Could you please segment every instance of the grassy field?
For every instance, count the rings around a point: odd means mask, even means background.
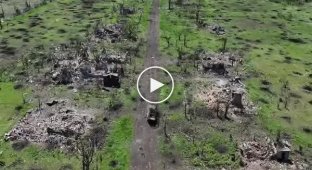
[[[97,0],[92,4],[85,4],[78,0],[57,0],[36,8],[24,14],[5,21],[3,22],[4,28],[0,32],[0,39],[1,45],[0,56],[4,62],[10,59],[15,59],[21,56],[25,52],[33,48],[42,46],[47,47],[77,39],[82,39],[93,24],[98,20],[107,23],[116,23],[117,19],[117,14],[113,10],[113,5],[117,5],[117,3],[106,1]]]
[[[95,0],[91,7],[79,0],[57,0],[35,8],[24,14],[4,21],[3,28],[0,32],[0,56],[1,66],[7,66],[7,63],[13,61],[12,68],[16,70],[16,60],[23,55],[37,48],[43,51],[62,43],[77,39],[84,39],[86,34],[98,20],[106,24],[114,24],[120,19],[138,20],[140,11],[131,17],[121,18],[118,14],[118,4],[124,3],[126,7],[134,7],[143,11],[142,20],[138,28],[139,37],[144,43],[148,24],[148,19],[150,8],[150,1],[139,2],[130,0],[128,1],[107,1]],[[129,116],[122,116],[124,112],[129,113],[137,99],[138,95],[134,87],[135,81],[135,76],[141,68],[145,51],[145,45],[141,46],[138,56],[133,56],[132,64],[126,64],[126,76],[122,81],[122,88],[109,92],[96,89],[89,91],[82,91],[78,93],[73,93],[63,86],[48,87],[47,94],[62,98],[67,97],[74,100],[77,104],[87,107],[102,109],[108,109],[115,113],[117,108],[119,113],[108,118],[112,123],[108,131],[107,140],[103,150],[98,151],[97,156],[103,158],[100,164],[95,163],[94,166],[100,166],[110,170],[112,162],[117,161],[116,169],[128,169],[130,158],[130,144],[132,140],[133,119]],[[2,138],[0,142],[0,162],[5,164],[5,169],[67,169],[81,169],[81,161],[79,155],[62,153],[60,150],[45,150],[39,146],[31,145],[20,151],[15,151],[12,147],[10,142],[4,142]],[[12,72],[1,73],[1,80],[10,83],[1,83],[0,98],[0,136],[9,131],[16,122],[22,118],[26,110],[31,107],[27,105],[22,105],[22,99],[24,93],[28,92],[32,94],[31,87],[27,90],[15,90],[11,81],[15,79]],[[119,50],[136,44],[129,41],[128,43],[115,43],[113,49]],[[17,112],[16,107],[21,105],[21,110]],[[101,120],[105,115],[100,115]],[[41,91],[36,91],[37,95]]]
[[[172,9],[168,11],[168,0],[162,0],[161,13],[161,37],[160,44],[163,58],[170,58],[171,62],[168,62],[169,70],[173,71],[174,77],[179,77],[179,74],[183,73],[183,69],[176,67],[179,50],[187,54],[192,54],[198,49],[204,49],[211,52],[219,52],[222,46],[221,38],[226,38],[227,42],[226,51],[235,52],[244,56],[244,67],[241,73],[245,75],[245,82],[247,86],[248,94],[253,101],[258,107],[259,116],[257,118],[258,123],[273,137],[279,132],[290,135],[295,150],[299,145],[306,149],[306,154],[311,156],[311,150],[307,149],[312,147],[311,123],[312,119],[311,113],[312,107],[311,100],[312,70],[311,68],[312,60],[311,56],[312,52],[311,15],[312,3],[306,3],[302,5],[283,3],[277,3],[266,0],[264,1],[249,1],[229,0],[213,1],[209,0],[199,1],[172,1]],[[200,7],[199,18],[204,22],[210,24],[217,24],[225,28],[226,34],[218,36],[212,33],[206,28],[199,28],[196,24],[196,7],[194,4],[200,2]],[[284,108],[283,103],[278,101],[280,97],[285,102],[285,96],[288,96],[287,108]],[[288,81],[289,83],[286,92],[281,92],[283,84]],[[183,6],[177,4],[180,2],[188,4]],[[192,67],[188,67],[189,71],[194,71]],[[169,36],[170,43],[169,47],[167,40]],[[186,45],[184,42],[184,35],[186,38]],[[276,108],[279,102],[280,107]]]
[[[134,124],[133,119],[132,117],[128,115],[129,116],[123,116],[117,119],[113,122],[112,123],[106,141],[104,149],[98,153],[98,155],[102,160],[99,164],[99,169],[107,170],[116,169],[122,170],[124,169],[128,169],[130,165],[130,158],[131,144],[133,137],[133,128]]]
[[[9,0],[5,1],[3,0],[1,1],[0,2],[1,7],[2,5],[2,8],[0,8],[0,14],[4,13],[4,18],[10,18],[17,14],[16,13],[17,11],[22,13],[25,12],[30,9],[33,8],[37,7],[39,4],[43,4],[42,2],[44,1],[40,0]],[[29,4],[30,6],[30,7],[28,6]]]
[[[59,151],[50,151],[44,150],[37,146],[29,146],[23,150],[19,151],[14,150],[9,142],[5,142],[3,136],[0,141],[0,161],[4,162],[6,166],[6,169],[18,169],[43,168],[57,169],[63,166],[69,166],[75,169],[79,169],[79,160],[75,157],[64,154]],[[0,135],[2,136],[10,130],[15,124],[19,120],[24,116],[26,111],[31,107],[30,104],[23,104],[23,97],[27,96],[28,90],[24,89],[15,90],[13,84],[14,83],[6,83],[0,82]]]

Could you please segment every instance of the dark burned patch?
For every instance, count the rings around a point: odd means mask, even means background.
[[[0,160],[0,167],[4,167],[6,164],[4,161]]]
[[[295,71],[293,71],[293,74],[301,76],[302,74],[302,73]]]
[[[3,47],[1,51],[3,53],[9,55],[15,55],[16,52],[16,48],[14,47]]]
[[[58,28],[57,33],[63,34],[67,32],[67,31],[63,29],[59,29]]]
[[[214,148],[218,153],[222,154],[226,154],[228,151],[228,149],[226,145],[222,144],[218,144],[214,146]]]
[[[88,31],[85,29],[81,29],[78,31],[82,33]]]
[[[29,27],[34,27],[40,25],[42,22],[42,18],[41,18],[38,16],[34,16],[30,18],[29,23]]]
[[[262,91],[269,93],[273,95],[274,95],[274,91],[273,93],[270,87],[271,86],[268,86],[262,85],[259,89]]]
[[[27,38],[25,38],[21,41],[25,42],[29,42],[29,39]]]
[[[312,78],[312,73],[307,76],[310,78]]]
[[[311,99],[308,103],[312,105],[312,101]]]
[[[286,121],[286,122],[291,123],[291,119],[292,120],[290,116],[283,116],[279,117],[281,118]]]
[[[312,86],[310,85],[306,85],[302,87],[304,90],[308,92],[312,92]]]
[[[303,132],[310,134],[312,133],[312,129],[308,127],[304,127],[302,128]]]
[[[271,85],[271,84],[272,83],[267,80],[261,80],[261,84],[264,85],[268,86]]]
[[[110,160],[109,166],[114,168],[118,165],[118,161],[116,160],[112,160],[111,162]]]
[[[74,169],[72,165],[70,164],[64,164],[66,165],[62,165],[59,170],[73,170]]]
[[[288,64],[292,63],[292,57],[286,56],[284,58],[284,63],[288,63]]]
[[[303,39],[297,38],[284,38],[282,39],[287,40],[293,43],[300,44],[305,44],[306,43]]]
[[[28,33],[29,31],[25,28],[20,28],[16,29],[16,31],[23,32],[24,33]]]
[[[264,104],[269,104],[269,103],[266,99],[262,98],[258,99],[258,101]]]
[[[290,92],[289,96],[290,94],[290,97],[299,99],[303,97],[298,94],[293,92]]]

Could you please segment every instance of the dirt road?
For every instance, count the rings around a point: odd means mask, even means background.
[[[146,120],[147,103],[144,101],[139,101],[136,109],[135,122],[135,135],[133,144],[132,149],[132,163],[131,168],[134,170],[152,170],[161,169],[159,165],[159,155],[157,145],[157,130],[149,126]],[[148,40],[147,54],[144,63],[145,68],[155,65],[159,65],[159,37],[159,7],[160,3],[159,0],[153,0],[152,6],[152,10],[150,16],[150,22],[148,34]],[[154,100],[157,96],[149,93],[148,85],[149,77],[142,77],[142,82],[146,83],[140,85],[143,86],[143,93],[147,95]],[[155,72],[152,72],[154,78],[158,77]]]

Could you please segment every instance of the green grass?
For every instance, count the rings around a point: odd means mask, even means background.
[[[9,54],[9,56],[16,56],[18,57],[29,50],[40,45],[47,46],[67,42],[71,39],[82,39],[91,26],[98,20],[100,20],[105,23],[115,23],[117,20],[116,12],[112,12],[112,7],[114,3],[109,1],[96,0],[92,7],[93,8],[85,8],[83,4],[80,0],[56,0],[52,2],[34,9],[24,14],[5,21],[3,24],[5,29],[0,30],[0,41],[5,42],[7,47],[11,47],[16,54]],[[33,26],[30,25],[35,22],[34,16],[41,18],[37,25]],[[0,55],[6,55],[3,51]]]
[[[106,140],[105,148],[100,152],[99,153],[103,159],[101,163],[101,169],[107,170],[112,169],[116,169],[120,170],[129,169],[130,163],[130,153],[134,130],[133,131],[134,124],[133,120],[131,116],[122,116],[113,122],[109,131],[109,133]],[[116,165],[113,167],[112,165],[114,161]]]
[[[299,145],[308,148],[312,146],[312,135],[301,130],[305,127],[311,128],[312,115],[311,115],[312,105],[308,103],[311,99],[311,94],[301,89],[305,85],[311,85],[311,79],[307,76],[312,73],[311,64],[312,36],[310,32],[312,28],[311,24],[311,2],[301,6],[294,6],[281,3],[275,3],[267,0],[263,1],[244,1],[230,0],[214,1],[207,0],[202,1],[200,17],[207,23],[219,24],[224,27],[227,33],[224,37],[228,38],[227,51],[242,53],[245,58],[245,72],[248,77],[246,81],[249,95],[252,99],[259,107],[259,123],[273,135],[279,131],[287,133],[292,136],[292,141],[296,147]],[[209,51],[218,52],[222,45],[220,40],[221,36],[215,35],[204,29],[198,29],[195,24],[195,13],[181,7],[175,5],[173,10],[167,10],[168,1],[162,0],[161,7],[161,36],[171,36],[171,46],[167,49],[167,44],[164,38],[160,39],[161,52],[163,56],[172,60],[177,60],[178,53],[177,50],[180,46],[186,53],[191,53],[198,48],[202,48]],[[288,80],[290,83],[290,91],[300,97],[292,97],[290,100],[289,109],[277,109],[277,102],[280,95],[280,89],[281,85],[280,80]],[[261,90],[261,80],[267,80],[272,83],[271,88],[273,95]],[[187,47],[184,47],[183,42],[178,40],[178,34],[185,31],[188,38]],[[289,116],[291,120],[290,124],[280,117]],[[292,42],[291,39],[300,39],[303,43]],[[301,75],[293,74],[298,71]],[[285,59],[291,57],[290,62]],[[260,102],[265,100],[266,103]],[[175,71],[179,70],[175,67]]]
[[[12,18],[4,21],[4,29],[0,31],[0,40],[2,49],[0,51],[1,64],[9,59],[15,59],[41,45],[47,49],[61,43],[70,41],[72,39],[84,39],[85,35],[96,21],[99,20],[106,24],[112,24],[116,23],[119,17],[116,12],[112,12],[112,7],[121,1],[116,2],[96,0],[92,8],[83,8],[81,0],[56,0],[52,2],[34,9],[23,15]],[[59,169],[63,166],[69,165],[74,169],[81,169],[81,163],[77,155],[65,154],[58,150],[48,151],[36,145],[31,145],[23,150],[18,152],[13,150],[10,143],[0,140],[0,161],[4,161],[6,165],[6,169],[28,169],[32,168],[53,169]],[[98,151],[97,155],[101,155],[106,158],[101,164],[104,169],[111,169],[110,164],[113,159],[119,162],[115,169],[128,169],[130,160],[130,145],[132,141],[133,121],[130,116],[125,116],[114,121],[109,130],[109,134],[103,150]],[[22,118],[25,112],[30,107],[26,106],[19,112],[21,113],[16,115],[15,106],[21,104],[24,91],[14,90],[12,83],[1,83],[0,100],[0,136],[2,136],[12,128],[16,122]],[[106,109],[108,104],[111,99],[111,92],[102,91],[97,89],[75,93],[69,92],[67,88],[62,86],[50,88],[52,93],[61,98],[64,97],[72,98],[79,105],[88,106],[92,108]],[[134,58],[133,62],[136,67],[136,72],[130,73],[123,80],[121,89],[117,89],[114,96],[124,104],[120,112],[128,111],[133,109],[134,103],[138,96],[134,87],[135,81],[135,74],[142,66],[142,57],[145,49],[143,44],[138,57]],[[139,30],[139,38],[145,38],[151,1],[145,1],[143,3],[129,0],[124,2],[126,6],[133,7],[144,8],[142,21],[138,28]],[[30,28],[31,21],[33,16],[39,16],[41,20],[40,24]],[[4,46],[6,46],[14,48],[15,55],[9,55],[2,51]],[[123,42],[111,48],[120,50],[126,45],[132,45],[131,42]],[[138,19],[138,13],[130,17]],[[7,80],[6,75],[0,80]],[[127,93],[125,88],[130,89]]]
[[[27,110],[27,105],[23,105],[23,94],[27,91],[19,90],[15,90],[13,87],[13,83],[4,83],[0,82],[0,133],[3,137],[4,133],[8,132],[17,120],[24,115],[23,112],[26,108]],[[21,111],[14,110],[16,106],[22,106],[22,107]]]
[[[206,167],[213,168],[225,166],[228,167],[237,168],[239,160],[237,159],[232,159],[235,154],[237,149],[234,143],[229,140],[225,138],[225,136],[215,132],[211,132],[206,138],[200,139],[196,136],[194,143],[190,137],[182,133],[173,135],[171,137],[171,142],[167,142],[162,139],[160,145],[160,150],[162,154],[166,156],[170,156],[174,151],[172,151],[171,143],[175,145],[176,150],[181,156],[189,161],[192,166],[199,167]]]
[[[180,83],[176,82],[175,83],[175,84],[173,92],[171,96],[165,103],[170,105],[171,106],[178,106],[182,104],[185,97],[184,96],[184,85]],[[160,93],[160,97],[161,99],[165,99],[171,91],[171,87],[165,86],[166,87],[162,87]]]
[[[37,146],[30,146],[21,151],[14,151],[11,146],[10,142],[5,142],[3,138],[1,138],[0,143],[0,161],[4,161],[6,165],[6,169],[17,169],[22,168],[22,169],[34,167],[41,167],[45,169],[57,169],[66,164],[71,164],[76,170],[80,166],[76,166],[79,160],[74,157],[70,158],[66,155],[58,151],[50,151],[43,150]],[[2,83],[1,81],[0,86],[0,136],[4,136],[5,133],[9,132],[14,125],[19,120],[25,115],[25,111],[30,108],[30,104],[23,104],[23,96],[28,96],[24,94],[29,94],[29,90],[23,89],[15,90],[13,87],[13,83]],[[22,106],[22,110],[18,111],[14,108],[17,106]]]

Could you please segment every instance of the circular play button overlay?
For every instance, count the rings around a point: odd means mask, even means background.
[[[165,68],[157,66],[151,66],[142,71],[139,76],[137,80],[137,90],[141,98],[147,102],[153,104],[159,104],[169,99],[173,92],[174,88],[174,81],[172,75]]]

